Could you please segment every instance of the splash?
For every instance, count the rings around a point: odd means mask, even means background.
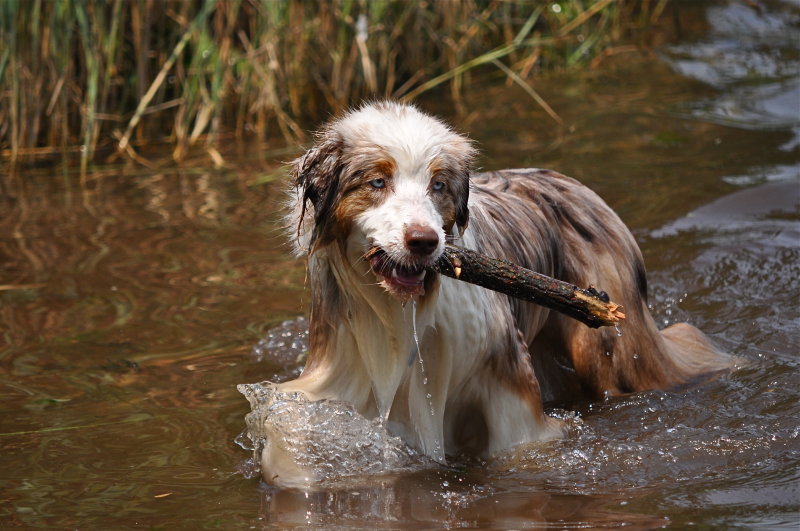
[[[309,332],[307,319],[300,316],[294,319],[284,321],[278,326],[269,330],[266,335],[253,346],[251,352],[257,361],[268,361],[283,365],[295,365],[303,363],[309,348],[308,341]]]
[[[251,384],[241,384],[236,387],[249,401],[252,410],[245,418],[247,426],[246,435],[250,442],[254,452],[254,461],[258,464],[260,452],[267,440],[280,446],[294,461],[297,465],[310,472],[323,483],[348,476],[371,475],[418,469],[430,464],[427,460],[387,431],[380,419],[369,420],[361,415],[349,404],[339,401],[328,400],[310,401],[301,393],[280,391],[274,383],[263,382]]]

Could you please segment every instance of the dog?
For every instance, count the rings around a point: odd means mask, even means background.
[[[525,443],[561,437],[560,423],[543,412],[545,403],[565,404],[651,389],[671,388],[704,373],[727,368],[731,361],[698,330],[687,324],[675,324],[660,332],[648,310],[646,275],[642,255],[630,231],[600,197],[577,181],[550,170],[521,169],[473,173],[474,146],[471,141],[413,105],[385,101],[366,104],[325,125],[317,135],[315,145],[293,162],[288,222],[296,253],[307,255],[310,292],[309,356],[299,378],[277,385],[281,391],[298,392],[310,400],[331,399],[346,402],[367,418],[378,418],[412,448],[443,464],[449,455],[491,456]],[[436,274],[429,269],[450,242],[580,286],[597,285],[625,308],[627,316],[620,334],[612,328],[594,329],[548,309]],[[298,464],[289,462],[278,441],[261,451],[262,476],[270,483],[307,484],[315,480]]]

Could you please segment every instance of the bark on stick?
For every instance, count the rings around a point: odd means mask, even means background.
[[[591,286],[585,289],[524,268],[502,259],[491,258],[471,250],[448,245],[443,254],[431,269],[446,276],[470,283],[549,308],[580,321],[593,328],[616,325],[625,318],[622,307],[608,299],[608,295]]]

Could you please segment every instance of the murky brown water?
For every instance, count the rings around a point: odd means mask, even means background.
[[[688,319],[745,362],[729,376],[670,392],[648,392],[580,407],[568,438],[488,463],[355,478],[312,493],[268,488],[249,476],[245,460],[250,454],[235,443],[249,408],[235,384],[288,377],[299,368],[293,350],[273,349],[261,358],[251,349],[276,325],[303,312],[303,266],[287,256],[276,219],[281,184],[252,186],[257,170],[128,174],[123,169],[100,172],[83,182],[71,173],[21,172],[0,181],[0,527],[68,529],[176,528],[494,528],[634,526],[796,528],[800,520],[800,150],[800,54],[796,38],[800,13],[792,2],[766,3],[764,11],[724,1],[708,7],[708,28],[686,23],[700,8],[683,6],[680,40],[652,57],[627,52],[610,58],[588,74],[557,78],[536,86],[569,126],[560,131],[521,90],[499,83],[466,102],[475,113],[455,122],[482,145],[482,167],[541,166],[572,174],[597,190],[635,231],[649,265],[652,309],[662,323]]]

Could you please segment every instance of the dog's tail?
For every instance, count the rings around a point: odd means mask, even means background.
[[[676,368],[682,375],[681,379],[685,381],[702,374],[706,374],[731,368],[735,362],[734,358],[723,351],[716,345],[702,332],[688,323],[676,323],[661,331],[661,335],[665,342],[669,356]]]

